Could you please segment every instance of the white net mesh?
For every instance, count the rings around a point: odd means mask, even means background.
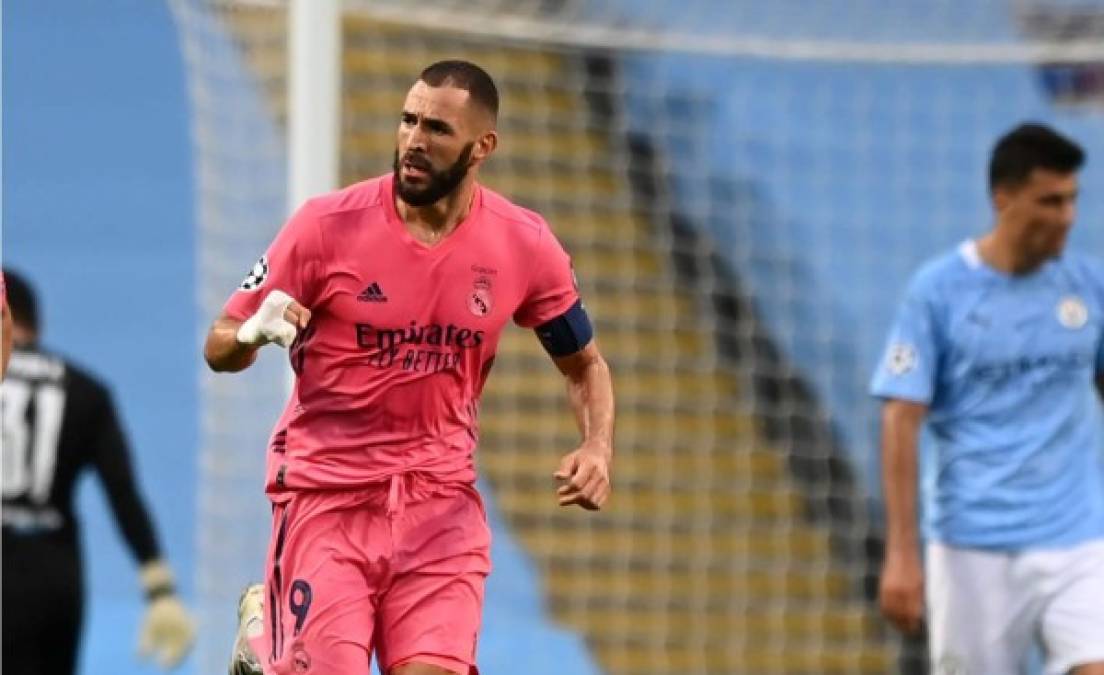
[[[257,14],[251,22],[236,27],[201,3],[173,2],[188,69],[193,111],[198,194],[199,298],[201,315],[212,321],[257,256],[262,253],[285,216],[285,146],[282,128],[283,109],[268,96],[283,85],[271,88],[259,73],[270,72],[280,84],[283,80],[284,29],[279,17]],[[236,626],[236,599],[246,584],[261,579],[270,510],[262,495],[265,448],[270,430],[285,400],[285,372],[276,353],[263,354],[256,367],[238,377],[216,376],[205,369],[202,375],[202,403],[198,533],[197,607],[200,626],[198,673],[224,673]],[[244,56],[275,59],[263,70],[255,69]],[[251,30],[248,38],[234,30]]]
[[[923,667],[903,658],[869,598],[879,545],[875,410],[865,387],[898,293],[918,262],[987,227],[983,169],[994,137],[1024,118],[1052,121],[1088,147],[1085,186],[1104,184],[1104,1],[1001,2],[831,0],[760,3],[690,0],[530,0],[523,2],[356,0],[343,13],[341,163],[344,184],[388,170],[399,104],[419,69],[440,57],[470,58],[494,74],[502,92],[501,148],[484,175],[489,185],[545,215],[571,254],[604,352],[614,368],[620,408],[614,502],[596,518],[555,510],[546,475],[576,438],[557,374],[531,336],[517,330],[506,335],[482,405],[481,472],[497,506],[496,521],[532,558],[549,615],[585,638],[594,662],[608,673],[884,673]],[[188,53],[199,151],[203,314],[211,316],[284,218],[285,13],[282,3],[175,1],[174,7]],[[259,573],[269,523],[260,488],[263,441],[282,401],[282,371],[271,357],[260,370],[234,378],[205,377],[200,585],[205,625],[201,670],[222,668],[239,586]],[[554,663],[563,655],[526,642],[511,658]],[[1104,230],[1081,227],[1074,245],[1104,251]],[[1088,189],[1080,222],[1101,222],[1104,203]]]

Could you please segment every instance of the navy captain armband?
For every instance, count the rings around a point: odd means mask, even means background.
[[[581,300],[577,300],[565,313],[537,327],[535,331],[540,341],[550,356],[557,357],[567,356],[578,352],[588,344],[593,337],[593,328]]]

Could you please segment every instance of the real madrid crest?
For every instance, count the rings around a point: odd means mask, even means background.
[[[473,286],[468,295],[467,302],[468,308],[475,316],[484,317],[491,313],[493,305],[493,298],[491,293],[492,285],[490,277],[486,275],[479,275],[473,282]]]
[[[1062,298],[1056,308],[1056,316],[1061,325],[1070,330],[1076,330],[1085,326],[1088,320],[1088,310],[1086,305],[1080,297],[1071,295]]]

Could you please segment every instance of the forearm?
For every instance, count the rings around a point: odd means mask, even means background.
[[[883,481],[885,496],[887,534],[886,539],[887,553],[913,555],[918,554],[919,540],[917,508],[918,475],[917,466],[919,423],[913,420],[887,410],[883,422]]]
[[[130,449],[126,438],[118,422],[118,417],[111,399],[105,399],[99,417],[100,423],[95,434],[90,434],[92,456],[116,523],[138,563],[145,564],[161,556],[149,508],[142,498],[132,462]]]
[[[135,560],[141,565],[157,560],[162,556],[149,509],[137,492],[137,486],[132,485],[108,490],[109,501],[118,527],[133,555]]]
[[[608,364],[599,356],[590,359],[579,372],[568,376],[567,381],[568,399],[584,442],[584,444],[605,449],[607,453],[612,454],[615,410],[611,376]]]
[[[204,356],[210,368],[217,372],[236,372],[246,369],[256,360],[258,347],[244,344],[238,340],[237,335],[242,322],[225,316],[215,320],[208,334],[204,350]]]

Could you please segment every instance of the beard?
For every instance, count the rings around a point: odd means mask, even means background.
[[[393,162],[394,180],[397,193],[402,200],[411,206],[418,207],[428,206],[450,194],[457,188],[468,173],[474,143],[468,143],[463,149],[456,161],[444,170],[435,170],[427,159],[423,158],[415,165],[427,171],[428,178],[424,186],[415,186],[403,181],[398,149],[395,150]]]

